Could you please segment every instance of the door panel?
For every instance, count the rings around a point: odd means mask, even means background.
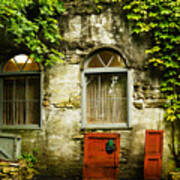
[[[120,138],[119,134],[111,133],[89,133],[85,135],[84,144],[84,160],[83,175],[83,179],[86,180],[92,180],[96,179],[103,180],[113,180],[117,179],[118,175],[119,158],[120,148]],[[112,150],[110,149],[112,146]]]
[[[161,179],[162,160],[163,139],[163,131],[161,130],[147,130],[146,133],[145,151],[144,168],[144,179],[147,180],[157,180]]]
[[[156,180],[161,179],[161,170],[162,160],[160,156],[146,156],[145,158],[144,167],[145,175],[145,179],[151,179]]]

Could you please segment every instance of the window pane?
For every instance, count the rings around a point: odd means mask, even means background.
[[[99,54],[103,61],[106,66],[107,66],[109,62],[111,59],[112,57],[113,59],[114,53],[111,51],[101,51]]]
[[[16,72],[21,70],[19,68],[13,59],[12,59],[10,60],[9,60],[7,64],[6,64],[4,68],[4,72]]]
[[[22,55],[18,55],[13,58],[9,60],[5,66],[3,71],[6,72],[11,72],[26,71],[40,71],[40,68],[38,63],[37,63],[32,59],[27,56],[28,55],[20,54]]]
[[[109,67],[120,67],[125,68],[125,64],[122,58],[118,55],[114,55],[114,57],[112,61],[109,65]]]
[[[105,67],[104,66],[99,59],[97,55],[96,56],[95,55],[89,63],[88,66],[90,68],[94,68],[99,67],[97,68],[101,67]]]
[[[13,118],[15,122],[15,124],[24,124],[25,122],[25,112],[26,114],[25,107],[25,77],[21,76],[23,77],[16,77],[14,85],[14,95],[15,93],[14,98],[14,103],[13,101],[15,108],[14,106],[13,113],[15,114],[15,118],[14,116]]]
[[[87,75],[87,105],[86,103],[87,111],[87,115],[86,115],[88,124],[89,123],[99,123],[103,124],[108,123],[116,123],[127,122],[127,74],[125,73],[120,73],[116,74],[105,74],[91,75]]]
[[[13,95],[12,91],[13,87],[13,79],[8,79],[4,82],[3,97],[4,95],[3,100],[4,100],[3,103],[3,123],[6,124],[13,124],[12,114],[13,108],[13,102],[12,104],[13,99]]]
[[[35,62],[31,59],[29,59],[23,69],[23,71],[40,71],[40,69],[38,63]]]
[[[87,98],[86,100],[87,104],[86,106],[87,108],[87,114],[86,112],[87,122],[90,123],[98,123],[98,102],[99,100],[97,94],[98,96],[98,76],[94,75],[90,75],[92,76],[87,76],[87,96],[86,94]]]
[[[36,124],[39,122],[40,102],[39,100],[40,96],[40,85],[39,76],[16,76],[14,77],[6,77],[4,78],[3,89],[3,124],[10,125],[15,125],[32,124]]]
[[[27,87],[26,99],[27,101],[26,106],[27,110],[27,114],[26,119],[27,117],[26,124],[38,124],[40,117],[40,105],[39,107],[40,101],[39,102],[40,96],[40,80],[38,76],[32,76],[27,78]]]
[[[112,51],[105,50],[103,51],[102,51],[98,53],[91,59],[90,60],[90,61],[87,66],[88,68],[92,68],[109,67],[120,67],[124,68],[125,66],[125,64],[123,60],[120,55]]]

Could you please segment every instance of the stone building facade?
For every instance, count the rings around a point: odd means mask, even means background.
[[[84,134],[87,132],[111,132],[120,133],[120,157],[119,176],[126,178],[135,178],[140,179],[143,175],[144,156],[145,134],[145,129],[166,129],[163,117],[164,112],[163,107],[164,100],[163,96],[160,92],[160,73],[149,70],[147,66],[147,56],[145,52],[151,41],[146,37],[141,37],[134,39],[130,33],[130,27],[125,21],[118,7],[106,3],[103,11],[99,13],[87,8],[85,1],[79,8],[76,4],[66,3],[67,11],[59,19],[61,26],[63,41],[58,49],[65,54],[65,62],[57,64],[50,68],[44,68],[42,71],[42,104],[41,109],[42,113],[41,117],[42,123],[42,127],[38,129],[1,130],[4,132],[14,133],[22,136],[22,152],[32,152],[34,148],[38,149],[39,166],[43,174],[52,175],[57,175],[65,179],[80,179],[82,175]],[[82,126],[83,118],[82,92],[83,90],[82,74],[84,70],[84,65],[92,55],[102,50],[109,50],[120,54],[124,60],[126,65],[126,69],[130,72],[129,89],[129,104],[128,109],[131,126],[127,127],[105,128],[86,128]],[[164,136],[163,161],[163,176],[168,173],[168,169],[172,168],[172,163],[167,163],[170,159],[170,154],[168,146],[169,135],[169,131],[165,131]]]

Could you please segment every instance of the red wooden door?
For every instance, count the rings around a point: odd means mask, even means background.
[[[118,176],[119,157],[120,149],[120,138],[119,134],[111,133],[89,133],[85,135],[84,144],[84,157],[83,176],[83,180],[96,180],[94,179],[101,180],[116,180]],[[113,142],[115,148],[112,152],[108,152],[107,149],[107,144],[109,141]]]
[[[145,149],[144,169],[144,179],[147,180],[157,180],[161,179],[162,160],[163,142],[163,131],[161,130],[147,130],[146,132]]]

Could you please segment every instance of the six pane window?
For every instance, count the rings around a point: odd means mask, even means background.
[[[102,50],[95,54],[85,63],[84,74],[83,79],[84,77],[83,98],[83,111],[84,117],[83,121],[85,127],[108,127],[119,125],[125,127],[129,126],[128,125],[128,71],[126,68],[124,61],[121,56],[117,53],[113,51],[109,50]]]
[[[40,125],[40,71],[39,64],[35,62],[26,55],[19,55],[9,60],[2,70],[0,78],[0,84],[3,90],[2,89],[1,99],[2,125],[8,126],[12,126],[16,125],[20,126],[29,125]]]

